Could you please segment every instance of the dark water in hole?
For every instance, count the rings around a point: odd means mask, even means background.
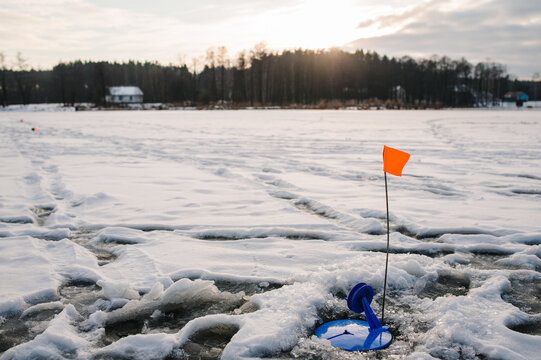
[[[469,257],[469,262],[467,266],[472,267],[478,269],[507,269],[510,267],[503,265],[499,264],[498,261],[507,257],[507,254],[482,254],[478,253],[473,255],[474,256]]]
[[[30,341],[45,330],[48,324],[54,317],[54,316],[62,311],[61,309],[44,309],[44,310],[33,312],[23,318],[18,314],[7,318],[0,326],[0,353],[5,351],[14,346]],[[88,310],[88,306],[94,303],[98,298],[99,287],[92,283],[78,282],[71,282],[58,288],[58,293],[62,302],[73,304],[79,313],[84,315]]]
[[[440,272],[435,282],[428,283],[423,290],[419,293],[419,297],[425,297],[435,299],[438,297],[444,296],[448,294],[456,296],[463,296],[468,293],[470,286],[470,279],[464,274],[458,272]]]
[[[98,346],[106,346],[127,336],[144,333],[176,333],[184,327],[191,320],[210,314],[241,314],[256,311],[256,307],[244,297],[238,300],[226,301],[221,300],[195,303],[179,304],[169,304],[166,309],[158,307],[152,315],[144,314],[137,318],[109,324],[105,327],[105,335]],[[172,353],[168,358],[172,359],[217,359],[231,338],[239,329],[224,325],[219,325],[208,329],[200,331],[193,335],[186,344]],[[236,294],[243,292],[248,295],[269,291],[280,288],[283,284],[269,283],[244,283],[225,281],[215,281],[215,286],[221,291]],[[86,301],[91,301],[91,297],[85,297],[80,294],[76,296],[76,288],[67,286],[62,293],[70,293],[72,299],[77,298],[79,302]],[[97,290],[92,285],[88,285],[91,292]]]
[[[60,296],[64,301],[69,303],[73,305],[80,314],[84,316],[88,315],[88,307],[96,302],[99,298],[99,293],[101,288],[93,283],[83,282],[71,282],[60,287],[58,291]]]
[[[12,347],[31,340],[36,336],[42,333],[45,329],[49,321],[53,319],[55,315],[61,312],[61,309],[53,309],[49,310],[45,310],[31,314],[22,318],[18,315],[6,318],[0,326],[0,354]]]
[[[510,329],[521,333],[541,336],[541,320],[539,317],[538,319],[529,321],[525,323],[509,327]]]
[[[274,283],[254,283],[244,282],[246,283],[228,281],[220,280],[215,280],[214,285],[222,292],[226,291],[234,294],[235,293],[244,292],[248,296],[273,290],[281,288],[284,284]]]
[[[102,342],[102,346],[108,345],[126,336],[144,333],[176,333],[180,330],[190,321],[196,318],[210,314],[227,313],[243,313],[255,311],[257,309],[251,303],[244,301],[242,305],[237,307],[238,304],[232,304],[229,306],[217,306],[217,304],[209,304],[199,307],[193,307],[168,312],[164,312],[156,316],[120,322],[106,326],[105,331],[105,336]],[[179,349],[174,350],[166,359],[218,359],[233,335],[238,331],[237,327],[221,324],[197,332]]]
[[[250,307],[245,301],[242,305],[238,307],[234,305],[229,307],[216,306],[216,304],[209,305],[209,304],[199,307],[193,307],[166,312],[162,312],[159,316],[142,318],[115,323],[106,326],[104,343],[107,345],[123,337],[130,335],[138,334],[143,332],[148,333],[154,332],[175,333],[182,329],[189,321],[199,317],[212,314],[227,313],[233,313],[235,309],[241,309],[237,313],[244,313],[254,311],[256,307]]]
[[[503,299],[517,307],[524,312],[532,315],[541,314],[541,283],[540,279],[532,279],[528,276],[515,275],[510,277],[510,289],[501,295]]]
[[[168,360],[178,359],[197,360],[208,360],[219,359],[225,347],[238,330],[238,328],[234,326],[221,324],[204,330],[199,331],[192,335],[188,341],[184,344],[182,348],[175,351],[165,359]]]
[[[510,277],[510,289],[503,294],[502,295],[502,299],[510,303],[518,308],[522,311],[530,315],[530,319],[523,323],[509,326],[510,329],[518,332],[533,335],[541,335],[541,282],[538,278],[533,280],[531,277],[518,274]]]
[[[29,341],[33,338],[28,327],[25,322],[21,321],[18,316],[10,317],[4,320],[4,321],[0,326],[0,354],[5,351],[18,344]]]

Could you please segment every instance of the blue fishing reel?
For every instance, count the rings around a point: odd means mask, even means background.
[[[357,320],[337,320],[328,322],[318,327],[315,332],[316,336],[330,341],[332,346],[349,351],[376,350],[389,346],[392,341],[392,336],[387,327],[382,326],[370,306],[373,298],[373,288],[364,283],[359,283],[353,287],[347,298],[347,304],[349,309],[356,313],[365,313],[367,321]]]

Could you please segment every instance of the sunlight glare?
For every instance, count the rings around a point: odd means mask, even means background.
[[[332,2],[323,0],[310,1],[306,0],[293,8],[290,12],[273,14],[274,16],[259,17],[255,22],[257,26],[267,28],[272,27],[272,31],[266,32],[267,43],[273,48],[303,48],[320,49],[343,45],[360,37],[377,35],[380,30],[374,27],[361,29],[356,28],[361,21],[386,12],[381,6],[366,5],[362,6],[356,2],[349,0]]]

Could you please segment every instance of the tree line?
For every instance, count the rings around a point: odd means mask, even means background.
[[[498,103],[508,90],[529,91],[537,82],[511,80],[502,64],[482,62],[473,64],[464,59],[453,60],[445,56],[417,60],[410,57],[392,58],[368,51],[347,52],[339,49],[321,50],[287,50],[279,52],[267,50],[263,44],[257,44],[252,50],[240,52],[234,60],[229,58],[225,47],[209,48],[204,59],[194,59],[191,65],[163,65],[156,62],[129,62],[83,61],[61,62],[49,70],[36,70],[30,67],[19,52],[12,67],[7,67],[4,55],[0,53],[0,93],[2,105],[37,103],[62,103],[70,106],[79,103],[92,103],[103,106],[108,86],[134,85],[142,88],[145,102],[176,104],[182,106],[237,106],[328,107],[367,104],[385,104],[391,107],[460,107],[487,106]],[[541,97],[541,90],[534,92]]]

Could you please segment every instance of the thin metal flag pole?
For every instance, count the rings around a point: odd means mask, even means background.
[[[382,309],[382,317],[381,323],[385,324],[384,323],[384,314],[385,304],[386,292],[387,272],[388,268],[389,248],[389,212],[388,197],[387,176],[385,170],[384,172],[385,184],[386,205],[386,209],[387,231],[387,238],[386,261],[385,267],[384,284],[383,294]]]

